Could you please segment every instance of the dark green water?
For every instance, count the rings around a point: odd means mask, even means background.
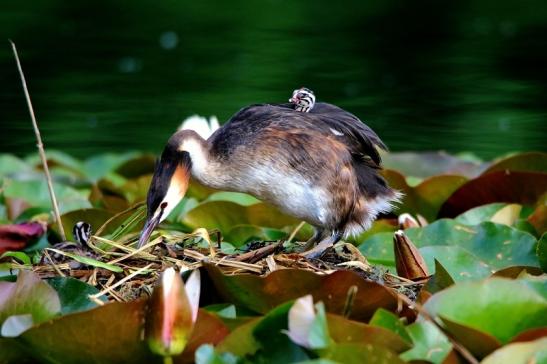
[[[182,119],[192,114],[217,115],[222,122],[244,105],[259,102],[284,102],[294,88],[304,85],[314,90],[320,99],[344,107],[371,125],[393,150],[421,150],[444,149],[452,152],[471,151],[485,158],[517,150],[546,150],[547,130],[547,3],[543,0],[514,2],[502,1],[291,1],[106,1],[74,1],[40,0],[36,1],[3,1],[0,7],[0,152],[23,154],[34,151],[34,137],[7,37],[13,39],[18,46],[46,147],[60,149],[82,157],[92,153],[140,149],[158,152]]]

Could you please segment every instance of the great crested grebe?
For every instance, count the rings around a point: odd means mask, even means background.
[[[317,103],[311,112],[295,112],[292,104],[258,104],[243,108],[206,140],[191,130],[181,130],[171,136],[157,163],[147,198],[147,219],[139,240],[139,247],[146,243],[155,227],[166,217],[184,196],[188,186],[190,175],[203,184],[216,189],[248,193],[277,207],[284,212],[307,222],[315,227],[315,233],[306,246],[307,250],[317,243],[317,247],[303,254],[308,257],[316,257],[343,237],[357,234],[369,228],[373,220],[381,213],[389,212],[401,194],[390,188],[379,173],[381,160],[377,148],[387,149],[376,133],[352,114],[331,104]]]
[[[294,107],[296,111],[303,112],[309,112],[314,107],[315,103],[315,97],[314,93],[310,89],[303,87],[299,89],[294,90],[292,95],[288,102],[295,105]]]

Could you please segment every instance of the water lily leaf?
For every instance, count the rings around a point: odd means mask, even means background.
[[[350,364],[359,364],[363,363],[374,364],[383,364],[387,363],[394,364],[403,364],[404,362],[394,353],[382,346],[367,344],[342,343],[333,345],[324,353],[321,354],[323,359],[329,359],[339,363]]]
[[[374,314],[369,323],[369,325],[373,326],[380,327],[387,329],[395,333],[401,337],[405,342],[410,343],[413,341],[407,332],[405,326],[399,317],[391,312],[381,308],[379,308]],[[399,352],[401,351],[392,347],[392,350]],[[408,350],[409,348],[405,349]]]
[[[444,203],[440,209],[438,215],[440,217],[453,217],[474,207],[496,202],[501,202],[518,203],[524,205],[535,205],[539,198],[546,193],[547,179],[547,173],[533,172],[511,172],[497,171],[491,173],[485,174],[464,184],[453,193]]]
[[[47,320],[53,317],[59,313],[61,309],[60,300],[55,290],[30,271],[22,270],[18,273],[17,282],[0,282],[0,324],[4,322],[8,317],[14,315],[31,314],[33,323],[39,323]]]
[[[539,261],[541,267],[544,272],[547,272],[547,233],[544,233],[540,239],[539,238],[536,251]]]
[[[98,289],[86,283],[74,278],[68,277],[56,277],[48,279],[47,283],[56,290],[60,299],[61,307],[61,313],[65,314],[84,311],[97,307],[97,303],[90,300],[88,296],[98,293]]]
[[[275,228],[281,228],[290,225],[296,225],[299,221],[291,217],[284,215],[274,208],[262,203],[245,206],[232,202],[226,201],[209,201],[201,204],[188,212],[184,217],[182,222],[194,230],[200,227],[208,229],[218,229],[224,233],[229,232],[232,227],[236,225],[248,225],[263,226]]]
[[[492,353],[481,362],[483,364],[504,364],[508,363],[517,364],[545,363],[547,359],[547,338],[542,338],[534,341],[521,343],[513,343],[505,346]]]
[[[212,194],[207,197],[206,201],[228,201],[236,203],[245,206],[249,206],[261,202],[261,201],[250,195],[244,193],[232,192],[228,192],[222,191],[220,192],[216,192]]]
[[[431,323],[427,321],[421,321],[412,324],[406,327],[407,331],[411,337],[414,345],[413,348],[400,355],[401,358],[406,361],[423,360],[436,364],[444,363],[444,361],[447,357],[452,349],[452,345],[441,331]]]
[[[454,220],[462,224],[467,225],[477,225],[485,221],[490,221],[493,216],[500,210],[508,204],[504,203],[500,203],[498,202],[476,207],[466,211],[454,218]]]
[[[162,358],[151,353],[143,342],[141,336],[141,331],[147,304],[147,300],[137,300],[129,302],[114,302],[86,311],[63,316],[41,324],[30,329],[17,338],[6,341],[0,341],[0,353],[4,344],[9,348],[24,342],[26,357],[32,355],[41,361],[71,363],[108,363],[112,362],[151,363],[163,363]],[[227,329],[215,315],[200,310],[192,335],[184,352],[180,355],[173,358],[175,363],[189,363],[193,362],[194,351],[204,343],[217,344],[228,333]]]
[[[547,232],[547,201],[541,201],[531,215],[528,216],[527,221],[529,223],[533,226],[536,232],[539,236]]]
[[[484,171],[483,174],[486,174],[498,171],[518,171],[541,172],[547,171],[547,153],[539,152],[528,152],[507,157],[497,161]]]
[[[90,181],[95,182],[113,172],[124,163],[134,157],[135,153],[116,154],[108,153],[104,153],[106,154],[95,155],[89,158],[84,162],[81,170],[86,176]]]
[[[500,347],[501,345],[499,340],[493,336],[489,334],[465,325],[460,324],[444,317],[439,316],[448,332],[460,343],[472,353],[477,358],[481,359]]]
[[[60,166],[77,174],[82,175],[82,163],[78,160],[74,158],[66,153],[56,150],[48,149],[46,154],[48,166],[50,170]],[[38,153],[34,153],[25,158],[25,162],[30,165],[34,167],[42,168],[42,163],[40,157]]]
[[[438,260],[434,258],[435,269],[435,273],[429,280],[426,285],[427,292],[435,293],[449,287],[455,283],[454,279],[450,275],[450,274]]]
[[[195,364],[234,364],[238,363],[238,358],[230,353],[217,353],[212,345],[207,344],[202,346],[196,351],[195,356]]]
[[[32,206],[47,207],[51,207],[51,201],[46,181],[41,181],[32,180],[30,181],[10,181],[5,188],[4,193],[4,197],[15,198],[19,198],[26,201]],[[58,201],[60,212],[63,213],[73,210],[92,207],[90,203],[87,199],[86,193],[81,192],[65,185],[55,184],[54,189]]]
[[[9,250],[21,250],[28,246],[29,246],[44,234],[46,230],[45,224],[37,222],[27,222],[19,224],[0,225],[0,253],[3,253]]]
[[[407,176],[413,176],[423,178],[444,174],[453,175],[461,175],[470,178],[477,177],[485,167],[484,164],[476,162],[466,161],[443,152],[399,152],[395,153],[387,153],[382,157],[384,167],[395,170]]]
[[[24,172],[28,172],[32,170],[31,166],[15,156],[8,154],[0,154],[0,177],[5,177],[10,176],[13,174]]]
[[[460,325],[466,326],[490,334],[504,344],[521,332],[533,328],[547,326],[547,300],[537,291],[538,287],[530,287],[523,279],[513,280],[498,278],[490,278],[485,280],[476,282],[463,282],[435,294],[426,302],[425,307],[430,314],[449,320]]]
[[[229,352],[241,357],[255,354],[257,350],[259,350],[261,345],[254,336],[253,333],[261,318],[255,318],[246,323],[243,324],[234,329],[217,347],[217,351],[221,353],[225,352]]]
[[[519,217],[522,209],[522,206],[518,204],[508,204],[495,213],[491,218],[490,221],[495,223],[508,225],[509,226],[513,226]]]
[[[286,363],[301,361],[309,358],[304,349],[293,343],[285,333],[288,328],[288,312],[292,306],[292,302],[288,302],[276,307],[265,315],[255,326],[252,333],[256,340],[260,344],[260,348],[252,358],[251,362]]]
[[[496,277],[515,279],[522,277],[523,274],[534,276],[538,276],[542,274],[543,270],[538,267],[522,266],[512,266],[497,271],[491,276]]]
[[[486,222],[476,226],[469,226],[460,224],[453,220],[442,219],[422,228],[414,228],[405,230],[405,234],[413,241],[424,258],[430,272],[434,271],[434,259],[437,259],[456,281],[483,278],[498,270],[517,265],[528,266],[538,266],[539,264],[535,251],[536,247],[536,240],[531,234],[503,225]],[[368,258],[370,262],[377,263],[390,267],[394,266],[392,235],[388,233],[380,233],[367,240],[359,246],[359,250]]]
[[[0,255],[0,260],[3,258],[12,257],[16,259],[25,265],[31,265],[31,260],[29,256],[25,253],[23,252],[7,251]]]
[[[330,336],[335,343],[352,343],[366,345],[382,346],[396,353],[400,353],[411,348],[411,340],[405,330],[399,331],[399,326],[395,322],[387,323],[385,315],[381,320],[381,324],[391,327],[380,326],[378,321],[376,324],[366,324],[350,320],[338,315],[331,314],[327,314],[327,323]],[[390,311],[383,310],[384,313],[393,315]],[[404,327],[401,322],[401,327]],[[400,335],[406,335],[406,337]]]
[[[319,275],[309,271],[290,269],[277,270],[263,277],[249,274],[231,275],[225,275],[214,265],[205,263],[204,266],[213,282],[218,293],[227,302],[262,313],[267,313],[273,308],[282,303],[293,300],[306,294],[312,294],[314,301],[323,301],[328,312],[342,314],[344,309],[348,290],[353,286],[357,286],[357,292],[350,318],[367,322],[379,306],[392,311],[397,307],[397,300],[393,293],[385,287],[374,282],[367,281],[353,272],[347,271],[339,271],[326,275]]]
[[[402,213],[419,214],[423,216],[428,220],[434,220],[441,206],[456,190],[466,183],[467,177],[452,175],[446,175],[434,176],[426,179],[416,186],[412,187],[407,184],[405,177],[398,172],[390,170],[384,170],[383,174],[389,182],[390,186],[404,193],[402,204],[398,207],[397,212]]]
[[[150,154],[143,155],[137,156],[125,161],[121,164],[115,169],[115,173],[127,179],[133,179],[145,175],[149,175],[153,174],[157,157]]]
[[[117,266],[99,261],[90,257],[82,256],[70,252],[62,251],[57,249],[51,248],[47,249],[58,254],[66,256],[79,262],[88,265],[109,270],[118,273],[123,272],[123,269]]]

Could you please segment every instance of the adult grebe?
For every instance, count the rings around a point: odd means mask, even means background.
[[[147,198],[147,219],[139,240],[139,247],[146,243],[155,227],[166,217],[184,196],[188,186],[190,175],[203,184],[216,189],[248,193],[277,207],[284,212],[307,222],[315,227],[315,234],[308,242],[306,250],[318,243],[317,247],[303,254],[308,257],[316,257],[343,237],[358,234],[369,227],[378,214],[391,211],[392,203],[398,200],[400,194],[389,187],[379,172],[381,160],[377,148],[387,149],[376,133],[352,114],[333,105],[325,103],[317,103],[311,112],[295,112],[292,104],[257,104],[242,109],[206,140],[190,130],[177,131],[169,140],[156,166]]]
[[[295,105],[295,110],[301,112],[309,112],[314,107],[315,103],[315,97],[314,92],[307,88],[303,87],[302,88],[294,90],[289,102]]]

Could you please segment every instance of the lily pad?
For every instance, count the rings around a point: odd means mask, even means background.
[[[232,227],[236,225],[251,225],[275,228],[282,228],[289,225],[296,225],[299,221],[283,214],[276,209],[263,203],[259,203],[248,206],[244,206],[230,201],[209,201],[201,204],[189,211],[183,219],[183,223],[193,229],[201,227],[208,229],[218,229],[224,233],[229,232]]]
[[[478,330],[491,335],[504,344],[510,341],[513,337],[526,330],[539,327],[547,326],[547,300],[535,289],[522,280],[512,280],[500,278],[490,278],[485,280],[476,282],[463,282],[435,294],[426,302],[425,307],[430,314],[441,317],[459,325],[458,330],[461,336],[462,326],[467,326],[474,330]]]
[[[441,331],[431,323],[426,321],[420,321],[407,326],[407,331],[411,337],[414,345],[413,348],[400,355],[401,358],[407,361],[414,360],[426,360],[429,362],[436,364],[442,364],[452,349],[452,345]]]
[[[547,338],[542,338],[534,341],[521,343],[513,343],[505,346],[492,353],[482,361],[482,364],[504,364],[508,363],[515,364],[530,364],[535,363],[542,364],[547,362]]]
[[[51,207],[51,201],[46,181],[30,180],[32,181],[10,181],[6,186],[4,190],[4,196],[11,198],[19,198],[26,201],[32,206],[47,207]],[[59,206],[60,212],[63,213],[74,210],[92,207],[87,198],[86,193],[83,193],[71,187],[55,183],[54,188]]]
[[[528,152],[507,157],[497,161],[484,171],[483,174],[486,174],[498,171],[518,171],[541,172],[547,171],[547,153],[537,152]]]
[[[0,324],[2,324],[8,317],[12,315],[31,314],[34,323],[39,323],[47,320],[53,317],[59,313],[61,309],[60,301],[56,291],[32,272],[31,271],[21,270],[18,275],[16,283],[8,282],[0,282]]]
[[[405,230],[406,234],[418,248],[425,260],[430,272],[434,272],[434,259],[438,260],[447,271],[456,281],[483,278],[498,270],[511,266],[540,266],[535,252],[536,246],[536,239],[531,234],[503,225],[487,222],[474,226],[463,225],[453,220],[443,219],[422,228],[414,228]],[[359,245],[359,250],[372,262],[394,268],[392,233],[379,233]]]
[[[398,152],[396,153],[387,153],[382,157],[385,168],[396,170],[407,176],[411,176],[423,178],[444,174],[455,175],[461,175],[470,178],[477,177],[485,167],[484,164],[463,160],[443,152]]]
[[[97,303],[89,299],[89,295],[97,294],[100,291],[98,289],[77,279],[69,277],[55,277],[48,280],[48,284],[56,290],[59,296],[61,305],[61,313],[65,314],[84,311],[97,307]]]
[[[414,187],[409,186],[403,175],[398,172],[391,170],[384,170],[383,175],[388,181],[391,187],[395,188],[403,193],[402,203],[397,210],[398,214],[406,212],[414,215],[419,214],[423,216],[428,220],[433,221],[444,202],[459,188],[467,182],[467,178],[462,176],[452,175],[444,175],[429,177]]]
[[[443,204],[438,213],[438,217],[454,217],[474,207],[496,202],[517,203],[523,205],[535,205],[542,195],[546,194],[547,178],[547,173],[535,172],[514,172],[496,171],[481,176],[466,183],[457,189]]]
[[[348,271],[339,271],[326,275],[319,275],[309,271],[290,269],[277,270],[263,277],[249,274],[225,275],[213,264],[203,264],[206,270],[220,296],[226,301],[260,313],[266,313],[280,304],[312,293],[315,302],[323,301],[328,312],[341,314],[344,310],[348,290],[353,286],[357,286],[357,293],[354,298],[353,307],[350,318],[360,321],[368,321],[379,307],[394,311],[397,306],[397,300],[393,293],[384,286],[364,279],[355,273]]]

